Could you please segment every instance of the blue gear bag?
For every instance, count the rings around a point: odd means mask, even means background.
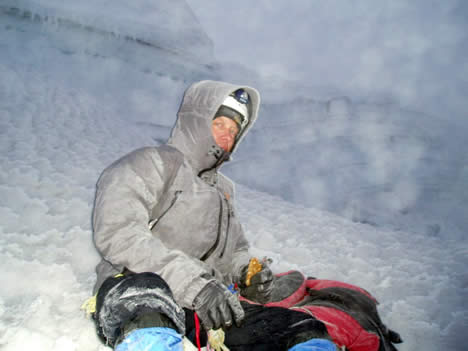
[[[325,339],[321,339],[317,338],[318,339],[312,339],[302,343],[298,344],[293,347],[288,350],[290,351],[337,351],[335,344],[330,341]]]
[[[115,351],[183,351],[183,341],[182,336],[173,329],[161,327],[156,327],[152,328],[145,328],[134,330],[115,348]]]

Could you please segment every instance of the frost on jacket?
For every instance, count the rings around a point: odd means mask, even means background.
[[[135,150],[114,163],[105,170],[98,181],[93,218],[94,242],[103,259],[97,266],[95,293],[105,279],[126,269],[135,272],[154,272],[160,274],[171,288],[178,304],[191,309],[193,300],[200,290],[211,280],[216,278],[229,284],[239,278],[240,270],[249,260],[248,245],[233,205],[234,191],[232,182],[218,171],[222,163],[229,158],[215,142],[210,130],[212,119],[225,97],[239,88],[244,88],[251,97],[250,123],[235,145],[234,150],[257,118],[259,103],[259,94],[255,89],[219,82],[203,81],[193,85],[186,91],[178,113],[178,118],[166,145]]]

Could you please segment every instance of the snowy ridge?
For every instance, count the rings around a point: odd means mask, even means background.
[[[3,11],[12,15],[17,15],[53,25],[78,27],[95,32],[134,40],[144,44],[164,49],[174,54],[192,58],[199,62],[213,62],[213,44],[203,31],[194,15],[184,0],[158,1],[141,0],[137,1],[108,1],[104,0],[96,1],[26,0],[5,0],[0,6]]]

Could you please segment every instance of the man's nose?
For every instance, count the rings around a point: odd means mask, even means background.
[[[226,131],[223,133],[223,137],[227,140],[233,140],[234,138],[234,136],[228,131]]]

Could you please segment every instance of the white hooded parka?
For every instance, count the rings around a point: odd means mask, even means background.
[[[178,114],[178,118],[167,144],[159,147],[146,147],[134,151],[115,162],[105,170],[98,181],[93,216],[94,242],[103,259],[96,268],[97,274],[96,292],[105,279],[127,270],[134,272],[154,272],[160,275],[169,285],[177,302],[183,307],[192,308],[194,298],[210,280],[217,279],[228,285],[239,280],[241,269],[249,262],[248,244],[233,205],[234,189],[232,182],[219,172],[219,166],[231,156],[217,146],[211,133],[211,124],[217,110],[228,95],[242,87],[250,96],[250,122],[236,142],[233,152],[256,120],[260,101],[259,93],[253,88],[212,81],[203,81],[194,84],[186,90]]]

